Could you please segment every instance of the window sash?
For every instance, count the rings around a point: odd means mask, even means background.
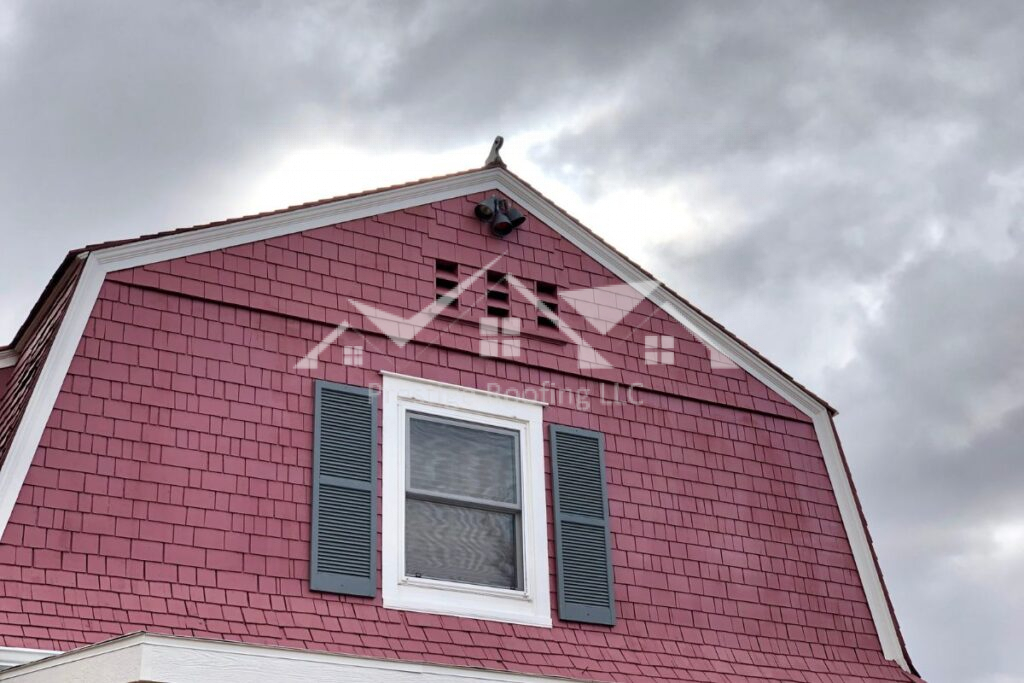
[[[406,556],[406,568],[415,567],[417,571],[406,575],[407,579],[502,591],[523,592],[523,572],[520,566],[522,560],[520,539],[521,535],[520,517],[517,513],[493,512],[470,507],[441,503],[436,506],[450,511],[443,516],[460,511],[472,513],[480,512],[489,517],[494,516],[501,531],[511,531],[510,538],[502,534],[493,546],[496,556],[485,555],[485,566],[489,568],[479,573],[471,564],[467,565],[460,561],[452,562],[447,559],[437,562],[437,553],[448,559],[453,546],[443,541],[433,544],[416,543],[407,533],[406,542],[418,547],[425,555]],[[417,499],[406,498],[406,520],[407,526],[411,519],[422,520],[421,514],[430,514],[422,511],[414,517],[409,516],[413,503],[423,503]],[[474,548],[462,546],[463,536],[452,540],[458,550],[472,552]],[[484,524],[490,525],[494,519],[480,520]],[[512,542],[509,546],[503,542],[507,537]],[[475,575],[475,580],[469,575]]]
[[[512,514],[514,523],[515,555],[515,587],[504,590],[523,591],[525,581],[523,520],[522,515],[522,435],[519,431],[475,422],[411,411],[405,412],[405,498],[401,504],[407,509],[406,500],[413,499],[487,511]],[[450,424],[467,429],[492,432],[513,437],[513,452],[515,483],[514,487],[516,503],[416,488],[412,484],[412,441],[411,426],[413,420]],[[406,575],[408,579],[445,581],[467,585],[476,585],[492,587],[487,584],[472,584],[451,579],[437,579],[422,577],[411,577]],[[403,557],[408,548],[402,548]]]
[[[512,437],[514,470],[514,486],[516,509],[520,509],[523,496],[522,485],[522,434],[517,430],[470,421],[429,414],[410,410],[405,413],[405,437],[406,449],[405,460],[406,470],[404,476],[406,491],[433,495],[450,497],[453,501],[463,498],[467,500],[472,499],[485,503],[496,505],[509,505],[508,501],[469,496],[414,487],[412,481],[412,424],[413,420],[451,425],[470,430],[494,433]]]
[[[426,501],[479,509],[496,512],[511,513],[517,513],[521,511],[521,505],[509,503],[447,493],[440,493],[423,489],[407,488],[405,497]]]

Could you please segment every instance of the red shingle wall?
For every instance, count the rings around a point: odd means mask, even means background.
[[[599,373],[578,371],[574,344],[526,323],[520,360],[481,358],[476,354],[485,283],[478,281],[459,306],[469,323],[442,319],[401,350],[355,312],[347,297],[410,313],[433,301],[435,257],[477,269],[507,248],[496,270],[570,289],[615,283],[610,273],[533,218],[507,240],[493,239],[471,215],[475,196],[112,274],[102,289],[0,547],[0,645],[63,650],[138,630],[614,681],[905,680],[883,658],[810,421],[742,370],[711,371],[707,349],[647,302],[607,337],[588,331],[584,338],[621,369]],[[314,378],[364,385],[380,382],[380,369],[482,388],[494,383],[519,393],[546,388],[546,421],[602,430],[606,436],[618,617],[615,628],[556,623],[547,629],[383,609],[380,600],[312,593],[308,589],[310,476]],[[318,371],[294,371],[296,361],[342,319],[355,327],[322,355]],[[644,334],[678,337],[674,366],[644,365]],[[363,367],[345,366],[343,346],[363,346]],[[610,401],[634,382],[641,405]],[[513,314],[533,319],[526,303],[513,295]],[[571,327],[587,330],[583,320],[564,307]]]
[[[0,398],[2,398],[15,372],[15,366],[11,364],[11,366],[0,368]]]
[[[84,261],[77,259],[69,266],[67,275],[57,286],[52,295],[52,300],[45,311],[41,313],[39,322],[34,329],[27,332],[27,338],[19,344],[21,349],[16,363],[0,372],[7,372],[6,376],[0,379],[0,432],[0,465],[2,465],[42,368],[75,289]]]

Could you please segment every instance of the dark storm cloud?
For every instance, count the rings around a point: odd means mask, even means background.
[[[449,136],[468,126],[484,138],[497,128],[514,130],[530,123],[549,123],[554,114],[617,92],[641,63],[671,36],[676,24],[674,18],[683,13],[684,5],[666,2],[650,3],[643,12],[623,12],[621,4],[606,2],[564,2],[543,6],[538,3],[483,3],[442,5],[447,11],[435,20],[435,30],[418,38],[403,54],[401,61],[388,71],[372,103],[387,109],[388,119],[398,130],[425,124],[439,127]]]
[[[932,683],[1024,682],[1023,611],[1024,535],[1023,468],[1024,415],[1024,157],[1024,14],[1016,2],[502,3],[88,3],[14,2],[0,10],[0,223],[5,243],[0,324],[6,342],[65,250],[86,243],[217,218],[235,211],[235,199],[282,150],[312,143],[342,143],[387,153],[408,149],[437,152],[539,129],[563,131],[530,151],[533,158],[588,199],[623,189],[679,189],[694,206],[725,206],[702,226],[715,240],[684,230],[647,265],[840,408],[839,426],[912,656]]]
[[[1024,264],[1015,260],[1016,274],[966,272],[946,259],[928,266],[936,270],[899,294],[885,323],[869,335],[860,359],[836,377],[837,397],[850,407],[842,423],[847,449],[857,459],[852,465],[893,594],[920,665],[930,665],[931,681],[1020,680],[1020,615],[1024,600],[1019,578],[1024,574],[1024,496],[1024,469],[1021,465],[1024,422],[1021,313],[1019,300]],[[913,289],[929,278],[936,287],[923,292]],[[854,392],[848,393],[838,389],[845,382]],[[999,533],[1010,535],[1004,549]],[[933,306],[925,321],[920,314]]]
[[[283,143],[284,137],[320,110],[340,109],[344,99],[337,72],[353,67],[357,57],[332,48],[310,48],[303,39],[306,34],[325,42],[317,31],[307,31],[316,21],[313,10],[276,18],[254,5],[204,5],[184,3],[21,3],[13,6],[14,30],[0,77],[0,139],[4,148],[0,165],[0,224],[6,236],[16,236],[18,257],[9,259],[2,278],[5,295],[16,294],[26,307],[66,250],[95,241],[204,220],[219,214],[217,195],[245,176],[244,165]]]
[[[441,4],[185,2],[12,3],[0,19],[0,225],[5,233],[31,236],[18,244],[18,254],[0,277],[5,294],[23,303],[8,309],[3,328],[12,329],[65,251],[89,242],[193,223],[225,215],[229,196],[251,181],[276,152],[312,140],[363,146],[382,154],[406,148],[439,151],[536,126],[602,88],[612,87],[636,55],[654,50],[676,10],[629,15],[610,3],[568,3],[543,12],[530,5]]]
[[[966,548],[966,538],[982,531],[985,526],[1024,521],[1024,469],[1020,465],[1024,435],[1024,363],[1021,358],[1024,325],[1019,294],[1024,290],[1024,251],[997,263],[974,255],[954,253],[941,249],[923,256],[900,273],[878,320],[865,329],[855,361],[835,373],[835,392],[850,409],[845,421],[847,445],[856,444],[858,458],[853,467],[859,476],[862,496],[875,512],[873,527],[888,530],[881,544],[890,546],[891,553],[939,550],[948,557]],[[927,569],[927,557],[913,558],[918,572]]]

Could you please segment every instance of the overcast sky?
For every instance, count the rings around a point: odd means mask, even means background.
[[[495,133],[505,134],[508,165],[839,408],[839,427],[911,655],[930,683],[1024,682],[1024,142],[1024,10],[1018,1],[987,2],[529,3],[449,2],[390,6],[287,2],[0,2],[0,343],[7,343],[67,250],[90,243],[206,221],[480,165]]]

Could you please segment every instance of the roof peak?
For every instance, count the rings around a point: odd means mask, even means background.
[[[500,150],[504,142],[503,136],[499,135],[495,137],[495,138],[488,156],[483,167],[488,168],[495,167],[508,168],[500,156]]]

